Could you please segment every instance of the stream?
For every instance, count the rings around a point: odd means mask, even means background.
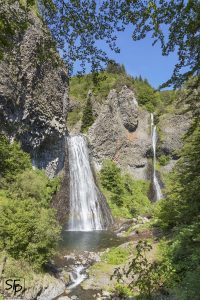
[[[119,237],[114,233],[110,231],[92,231],[88,232],[76,231],[63,231],[63,239],[59,246],[59,256],[55,258],[55,262],[58,268],[62,268],[68,271],[70,270],[70,277],[71,281],[66,287],[66,292],[55,299],[58,299],[62,296],[66,296],[70,297],[74,296],[78,297],[75,299],[85,300],[94,299],[94,295],[99,292],[96,290],[83,290],[81,287],[81,283],[88,277],[87,270],[92,264],[98,261],[99,257],[99,252],[102,252],[109,248],[118,246],[123,243],[128,239]]]

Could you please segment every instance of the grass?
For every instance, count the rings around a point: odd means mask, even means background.
[[[130,247],[126,248],[123,248],[119,246],[119,247],[112,248],[109,252],[103,254],[102,258],[101,256],[103,262],[106,262],[108,264],[115,265],[119,265],[124,263],[128,260],[131,250],[130,252]]]

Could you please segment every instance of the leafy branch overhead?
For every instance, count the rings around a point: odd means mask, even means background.
[[[96,0],[88,1],[45,0],[42,5],[47,8],[43,10],[44,16],[60,46],[64,49],[64,56],[67,61],[72,61],[81,60],[81,66],[85,69],[85,63],[91,63],[93,70],[97,70],[101,65],[101,61],[105,62],[108,58],[106,53],[99,48],[97,41],[105,41],[113,51],[119,52],[116,42],[117,38],[116,31],[124,31],[127,25],[134,27],[132,37],[134,41],[142,39],[146,37],[150,32],[154,44],[160,41],[163,55],[167,55],[177,50],[179,59],[176,65],[171,79],[166,82],[165,85],[173,84],[179,87],[190,75],[199,75],[200,65],[200,4],[198,0],[194,1],[185,1],[180,0],[174,1],[130,1],[126,0],[122,1],[102,1],[97,4]]]
[[[162,86],[173,85],[176,87],[181,85],[188,77],[198,75],[200,70],[200,4],[198,0],[188,1],[177,0],[175,1],[149,1],[111,0],[98,1],[92,0],[88,1],[84,0],[24,0],[18,1],[12,0],[8,0],[9,3],[20,3],[22,8],[27,16],[32,7],[37,7],[38,14],[49,28],[56,42],[61,55],[68,64],[70,72],[72,73],[74,63],[78,63],[82,72],[86,71],[86,67],[90,65],[92,71],[98,72],[109,60],[107,53],[102,49],[102,45],[106,45],[113,51],[119,54],[120,50],[117,45],[117,32],[124,31],[129,25],[132,29],[132,37],[134,41],[142,39],[150,34],[154,45],[159,41],[161,45],[163,55],[168,55],[172,52],[177,51],[178,55],[178,60],[171,78]],[[0,12],[2,20],[0,24],[1,28],[0,43],[1,50],[5,43],[5,34],[11,33],[11,37],[14,32],[19,26],[18,21],[14,18],[9,22],[5,13]]]

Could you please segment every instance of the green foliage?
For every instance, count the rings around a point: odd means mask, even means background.
[[[16,199],[20,199],[25,200],[31,198],[38,202],[39,203],[40,201],[43,206],[49,206],[50,201],[53,193],[57,191],[59,187],[60,183],[60,178],[58,177],[53,179],[49,179],[45,174],[44,171],[38,170],[27,170],[19,174],[15,177],[15,181],[11,185],[9,189],[9,193],[11,198]]]
[[[79,106],[78,108],[76,108],[72,111],[68,112],[67,117],[67,125],[68,129],[74,128],[73,127],[77,122],[81,120],[82,116],[81,109]]]
[[[22,151],[19,144],[15,142],[11,144],[4,136],[0,136],[0,154],[1,158],[0,163],[2,176],[1,181],[3,187],[0,191],[0,251],[5,250],[13,259],[23,259],[34,266],[37,269],[41,268],[53,255],[60,236],[60,228],[56,220],[54,211],[50,208],[50,203],[52,195],[59,188],[60,178],[48,179],[44,172],[39,170],[33,170],[31,164],[29,155]]]
[[[159,291],[169,279],[173,271],[171,265],[158,262],[159,261],[152,261],[154,262],[149,261],[147,257],[147,253],[152,250],[152,246],[146,241],[139,241],[136,247],[136,254],[127,267],[120,268],[116,268],[111,278],[116,277],[118,282],[122,282],[124,275],[130,279],[129,287],[133,292],[135,289],[139,289],[140,295],[146,299],[153,299],[153,295]]]
[[[184,146],[180,153],[181,157],[175,167],[175,169],[171,175],[167,185],[167,189],[166,191],[167,197],[160,202],[157,208],[158,225],[159,225],[166,231],[167,235],[171,234],[171,238],[164,249],[165,255],[170,261],[176,271],[176,286],[174,290],[175,295],[175,299],[198,299],[199,291],[199,284],[200,278],[199,273],[200,255],[199,251],[200,245],[200,221],[199,217],[200,211],[200,179],[199,175],[200,165],[200,126],[199,117],[197,116],[189,130],[186,137]]]
[[[118,206],[121,206],[123,203],[122,196],[124,192],[123,181],[122,182],[121,172],[120,168],[116,166],[116,164],[112,161],[108,160],[104,162],[104,163],[100,173],[100,178],[102,186],[109,191],[112,192],[111,197],[111,202],[112,202]]]
[[[185,144],[181,152],[181,158],[177,164],[174,172],[171,176],[171,180],[168,187],[167,196],[166,200],[160,202],[161,208],[159,216],[161,223],[165,228],[173,228],[171,227],[187,224],[191,224],[199,214],[200,210],[200,180],[199,176],[200,164],[200,148],[199,144],[200,136],[200,124],[197,118],[185,142]]]
[[[97,99],[97,101],[102,102],[107,96],[109,92],[113,87],[117,80],[120,75],[118,74],[109,73],[105,71],[98,74],[98,79],[97,83],[94,79],[94,74],[88,74],[84,76],[76,76],[71,78],[70,81],[70,97],[71,97],[80,101],[81,102],[86,102],[87,98],[88,91],[91,90]]]
[[[31,167],[31,163],[29,155],[21,150],[19,143],[14,142],[11,144],[8,140],[7,138],[2,135],[0,135],[0,158],[1,156],[0,165],[0,172],[2,176],[7,178],[8,179],[12,180],[15,175],[19,173],[24,171],[26,169]]]
[[[121,65],[117,63],[116,62],[111,60],[112,61],[109,61],[106,68],[106,72],[116,74],[126,74],[125,66],[123,64]]]
[[[177,300],[188,300],[192,299],[195,300],[199,300],[199,295],[200,277],[200,267],[196,267],[198,268],[194,271],[191,271],[187,272],[185,277],[182,282],[181,281],[180,287],[175,289],[175,294],[174,299]]]
[[[151,204],[147,196],[149,186],[147,182],[140,180],[135,180],[128,174],[123,175],[119,167],[112,161],[106,160],[103,164],[102,168],[100,172],[100,182],[104,192],[107,198],[112,211],[114,216],[119,217],[119,216],[123,217],[127,217],[129,218],[140,214],[144,214],[150,211]]]
[[[1,207],[0,230],[0,249],[5,250],[15,259],[23,258],[33,265],[37,269],[44,265],[53,255],[59,238],[60,228],[57,223],[53,210],[44,208],[39,204],[31,199],[29,200],[10,200],[7,204]]]
[[[106,253],[101,257],[103,261],[109,264],[114,265],[119,265],[126,262],[130,254],[130,250],[129,248],[115,247],[117,248],[113,248]]]
[[[121,298],[119,299],[126,297],[132,296],[133,294],[128,285],[117,283],[114,288],[114,291],[113,291],[117,297]]]
[[[156,110],[168,105],[166,101],[166,104],[164,104],[162,98],[161,100],[160,92],[156,92],[150,85],[146,79],[138,78],[134,78],[128,75],[124,72],[118,70],[119,66],[117,64],[117,71],[112,71],[106,70],[98,74],[98,80],[96,83],[94,80],[94,74],[90,74],[83,76],[76,77],[72,77],[70,81],[70,96],[72,99],[76,99],[81,102],[86,102],[87,96],[88,91],[91,90],[95,97],[95,100],[100,103],[104,102],[109,93],[111,89],[116,89],[118,93],[125,85],[129,88],[135,92],[139,105],[144,106],[148,111],[152,112]]]
[[[160,155],[158,158],[158,160],[161,166],[164,166],[168,164],[170,160],[170,156],[168,155]]]
[[[135,80],[134,85],[138,102],[140,105],[144,105],[148,111],[153,112],[154,112],[156,107],[158,107],[159,104],[161,104],[160,94],[153,89],[149,84],[144,81],[140,79],[141,80]]]
[[[87,101],[85,106],[83,110],[82,121],[81,132],[87,132],[88,128],[93,124],[94,120],[93,112],[92,109],[91,98],[89,94],[88,96]]]

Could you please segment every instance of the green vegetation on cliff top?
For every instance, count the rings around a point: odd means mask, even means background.
[[[94,121],[94,116],[91,118],[92,113],[88,103],[88,92],[91,91],[92,92],[94,101],[98,102],[100,105],[104,103],[111,89],[115,89],[119,92],[124,85],[134,91],[137,100],[139,105],[143,107],[150,112],[164,113],[164,111],[174,109],[173,105],[175,101],[177,96],[177,92],[173,91],[157,91],[150,85],[148,81],[140,76],[135,78],[127,74],[124,66],[113,62],[108,64],[105,70],[97,74],[89,74],[82,76],[75,76],[70,79],[70,98],[73,103],[77,103],[74,109],[68,113],[68,124],[69,128],[73,127],[81,119],[85,124],[85,120],[89,120],[89,126],[82,126],[87,129],[93,123],[92,120]]]
[[[139,104],[144,106],[150,111],[154,111],[158,106],[162,104],[162,100],[159,92],[158,92],[150,85],[146,79],[142,79],[142,77],[136,78],[131,77],[126,73],[125,69],[121,69],[121,71],[112,69],[111,71],[108,65],[106,70],[98,74],[98,80],[95,82],[93,74],[89,74],[81,76],[72,77],[70,81],[70,96],[72,100],[76,100],[83,104],[86,100],[88,91],[91,90],[96,98],[95,99],[100,103],[104,102],[109,93],[111,89],[115,89],[119,92],[124,85],[125,85],[134,91]]]

